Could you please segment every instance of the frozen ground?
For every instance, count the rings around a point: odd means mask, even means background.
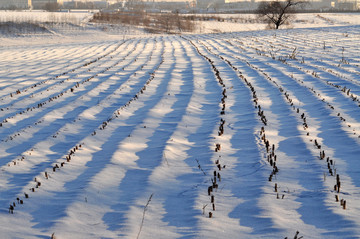
[[[132,35],[104,33],[95,27],[90,31],[63,30],[59,34],[1,35],[0,55],[0,238],[48,238],[53,234],[58,238],[292,238],[360,238],[360,163],[359,159],[360,129],[360,26],[336,15],[327,15],[325,19],[313,16],[324,22],[322,26],[274,31],[229,32],[220,34],[202,34],[163,36],[142,35],[133,29]],[[10,204],[14,207],[13,214],[9,213]]]

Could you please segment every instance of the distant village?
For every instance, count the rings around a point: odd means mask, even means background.
[[[249,0],[228,2],[224,0],[198,0],[176,1],[136,0],[105,0],[93,1],[89,0],[85,1],[77,0],[79,1],[72,0],[68,1],[64,0],[2,0],[0,3],[0,10],[37,10],[60,11],[70,11],[76,9],[96,9],[104,11],[129,11],[135,9],[150,12],[167,12],[190,13],[244,13],[248,12],[250,13],[257,9],[258,5],[263,0]],[[298,11],[309,12],[341,12],[360,11],[360,0],[311,0]]]

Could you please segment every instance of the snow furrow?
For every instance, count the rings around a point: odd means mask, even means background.
[[[297,182],[297,178],[288,177],[286,170],[298,170],[293,166],[288,168],[289,161],[293,161],[292,157],[280,146],[285,142],[285,132],[287,132],[291,118],[285,110],[287,107],[282,106],[279,100],[279,97],[276,92],[276,87],[274,88],[265,81],[260,81],[261,75],[257,77],[248,74],[246,69],[242,69],[239,73],[242,79],[247,79],[255,89],[259,98],[257,107],[261,108],[264,113],[267,117],[266,125],[264,127],[265,131],[261,130],[260,135],[266,135],[267,140],[276,146],[272,151],[277,153],[273,154],[274,158],[271,155],[267,156],[266,153],[262,153],[262,156],[258,155],[259,158],[263,158],[257,163],[263,164],[267,161],[272,166],[276,164],[276,169],[280,172],[275,174],[270,174],[269,181],[264,174],[256,177],[256,179],[263,178],[263,182],[270,181],[275,181],[275,190],[272,182],[261,186],[257,183],[258,190],[263,191],[263,197],[258,199],[258,207],[251,210],[258,210],[258,215],[254,214],[252,220],[260,220],[258,218],[262,218],[258,224],[261,228],[256,228],[256,231],[263,230],[267,230],[272,231],[272,228],[287,235],[294,233],[294,228],[301,231],[308,230],[312,226],[305,224],[298,219],[302,216],[295,211],[301,205],[293,206],[291,213],[283,213],[278,215],[279,212],[284,212],[289,210],[288,204],[294,204],[294,198],[290,193],[280,189],[289,188],[303,189]],[[225,58],[219,56],[237,71],[238,63],[234,65]],[[272,220],[267,220],[261,214],[271,215]],[[236,210],[243,209],[246,204],[239,205]],[[283,174],[287,175],[287,180],[282,179]],[[222,49],[218,45],[212,49]],[[297,128],[296,123],[294,119],[295,129]],[[273,88],[275,92],[268,91]],[[316,230],[312,228],[314,235]],[[279,115],[283,117],[278,118]],[[294,176],[292,172],[290,175]],[[286,206],[286,208],[281,207]]]
[[[357,202],[360,194],[359,168],[360,118],[359,37],[359,26],[212,34],[142,36],[137,38],[85,39],[62,45],[28,44],[32,47],[18,46],[0,47],[0,190],[0,237],[5,239],[20,238],[46,238],[52,235],[58,238],[316,238],[357,238],[360,234],[360,206]]]
[[[75,110],[71,107],[80,108],[77,104],[70,106],[64,106],[64,112],[59,108],[56,109],[53,116],[49,115],[45,122],[39,130],[42,131],[48,127],[47,123],[52,124],[56,123],[56,128],[52,130],[60,129],[57,132],[51,131],[43,136],[44,140],[39,140],[32,148],[25,152],[21,152],[23,156],[14,161],[17,166],[11,167],[15,174],[23,171],[32,169],[32,173],[40,172],[55,160],[64,155],[68,148],[72,148],[80,140],[80,136],[84,137],[96,131],[97,126],[104,127],[104,122],[112,117],[113,111],[118,108],[118,104],[123,105],[141,89],[145,83],[148,75],[145,69],[139,76],[139,81],[132,81],[127,78],[133,76],[134,72],[133,70],[123,76],[129,82],[125,85],[123,80],[115,78],[113,83],[109,79],[102,84],[112,90],[105,94],[105,98],[100,100],[92,99],[88,97],[84,99],[94,106],[87,109],[82,106],[82,111]],[[70,122],[67,120],[60,120],[58,113],[69,115],[76,111],[76,116]],[[155,58],[153,63],[145,57],[142,64],[135,68],[135,72],[142,69],[147,64],[156,64],[157,58]],[[30,134],[28,139],[33,141],[35,136]],[[4,166],[4,170],[9,171],[8,166]],[[83,105],[82,101],[79,101],[80,106]],[[103,86],[99,89],[106,89]],[[39,155],[46,155],[45,158]],[[28,174],[29,180],[32,177]],[[17,180],[15,176],[12,180]],[[33,169],[36,164],[36,170]],[[17,154],[20,152],[15,152]]]
[[[70,204],[75,198],[68,198],[64,190],[56,191],[57,185],[55,178],[64,173],[65,173],[65,177],[59,187],[64,187],[69,189],[73,187],[77,187],[79,184],[73,182],[84,182],[80,185],[86,186],[84,185],[91,180],[91,175],[96,175],[106,164],[111,157],[110,152],[114,150],[114,139],[122,140],[127,139],[132,130],[136,127],[141,127],[137,124],[134,124],[134,120],[141,121],[136,114],[132,112],[141,113],[145,113],[148,109],[148,107],[156,103],[158,93],[163,91],[166,89],[164,84],[169,83],[164,80],[160,81],[156,79],[155,81],[151,75],[151,83],[149,80],[133,99],[123,106],[118,110],[114,112],[116,115],[113,120],[109,121],[107,127],[100,131],[95,135],[89,136],[83,140],[81,151],[75,154],[75,158],[71,153],[72,158],[70,164],[63,169],[60,169],[59,173],[49,174],[50,179],[53,183],[47,186],[46,182],[43,183],[44,185],[40,187],[40,191],[30,196],[30,200],[33,197],[41,197],[43,188],[49,190],[45,190],[45,196],[47,191],[51,192],[55,189],[56,198],[61,198],[62,194]],[[150,97],[145,104],[137,101],[138,95],[149,91],[151,92]],[[46,217],[54,219],[48,222],[52,225],[56,222],[53,213],[49,213]],[[110,156],[108,160],[91,160],[93,157],[102,159],[106,154]],[[34,213],[36,216],[38,211],[40,214],[43,209],[37,207]],[[146,91],[144,87],[150,83],[155,84],[155,88],[147,86]],[[163,62],[158,62],[160,58],[157,56],[154,60],[160,64]],[[134,109],[129,106],[134,104],[139,105]],[[44,173],[38,176],[44,180]],[[49,211],[51,211],[52,206],[49,204]],[[67,205],[63,205],[63,209],[65,209]],[[78,193],[84,192],[81,189]],[[89,201],[92,199],[89,195]],[[41,220],[41,218],[37,218],[36,220]],[[68,175],[70,170],[71,176]],[[102,141],[102,145],[98,144]],[[79,158],[76,157],[79,153]],[[84,154],[81,153],[85,150]],[[109,135],[109,129],[111,133]],[[119,135],[119,129],[121,133]]]
[[[268,68],[263,66],[262,64],[260,67],[260,69],[262,69],[260,72],[261,73],[263,69],[269,69]],[[280,145],[285,145],[286,140],[285,142],[280,142]],[[256,70],[259,70],[259,68],[255,67],[252,67]],[[287,148],[291,148],[290,144],[289,146],[284,146]],[[342,173],[340,174],[345,176],[345,178],[349,178],[345,175]],[[356,189],[352,189],[353,192],[354,190],[355,194],[357,190]],[[221,49],[221,48],[217,46],[216,49]],[[267,72],[274,73],[271,71],[267,70]],[[284,131],[287,132],[291,132],[288,130]],[[352,225],[351,224],[351,223],[348,222],[346,223]],[[224,49],[222,49],[222,52],[224,52]],[[269,89],[269,87],[266,87],[266,89]],[[279,87],[282,88],[281,84]],[[287,118],[291,117],[289,116],[287,117],[285,118]],[[284,89],[286,90],[286,86]],[[258,63],[257,60],[256,63]],[[296,90],[299,91],[299,90],[300,89]],[[276,114],[279,115],[279,113]],[[232,55],[234,54],[229,54]],[[275,80],[274,83],[276,82]],[[301,108],[303,107],[298,107]],[[352,217],[354,216],[349,216]],[[277,83],[276,85],[278,85]],[[287,85],[289,85],[288,83]],[[345,221],[346,222],[346,218]]]

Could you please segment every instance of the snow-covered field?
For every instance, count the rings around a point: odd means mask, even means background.
[[[167,35],[162,36],[111,34],[93,30],[86,32],[20,36],[1,35],[0,61],[0,238],[49,238],[52,234],[57,238],[330,238],[360,238],[360,28],[359,23],[350,21],[339,26],[323,24],[318,27],[271,31],[232,32],[217,34]]]

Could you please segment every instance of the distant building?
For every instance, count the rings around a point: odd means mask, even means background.
[[[63,8],[70,9],[104,9],[108,7],[109,3],[108,1],[104,0],[97,0],[95,1],[63,1],[63,3],[61,4]]]
[[[308,4],[307,4],[303,6],[303,10],[312,11],[312,10],[317,11],[329,11],[335,8],[337,4],[338,0],[322,0],[320,1],[309,1]]]
[[[323,11],[355,11],[360,9],[359,3],[358,5],[359,0],[319,0],[321,1],[316,0],[314,1],[309,1],[307,5],[304,6],[304,10]]]
[[[27,9],[28,7],[28,0],[1,0],[0,3],[0,9]]]
[[[339,1],[337,6],[337,10],[338,9],[342,11],[352,11],[357,10],[357,3],[354,1]]]
[[[143,10],[143,11],[156,13],[159,12],[188,12],[190,8],[190,5],[188,1],[177,0],[175,1],[165,1],[143,0],[141,1],[120,1],[115,4],[110,5],[111,8],[116,8],[120,10],[132,10],[136,9],[137,10]]]
[[[256,1],[254,0],[245,0],[243,1],[239,1],[235,2],[235,1],[230,2],[226,2],[223,9],[222,10],[223,12],[234,13],[245,12],[250,13],[254,11],[258,8],[258,6],[261,1],[261,0]]]
[[[57,3],[57,0],[28,0],[29,2],[29,7],[33,9],[44,9],[46,5],[46,4],[51,3]]]
[[[216,10],[223,7],[225,4],[225,0],[197,0],[196,3],[196,7],[199,9],[211,9]]]

